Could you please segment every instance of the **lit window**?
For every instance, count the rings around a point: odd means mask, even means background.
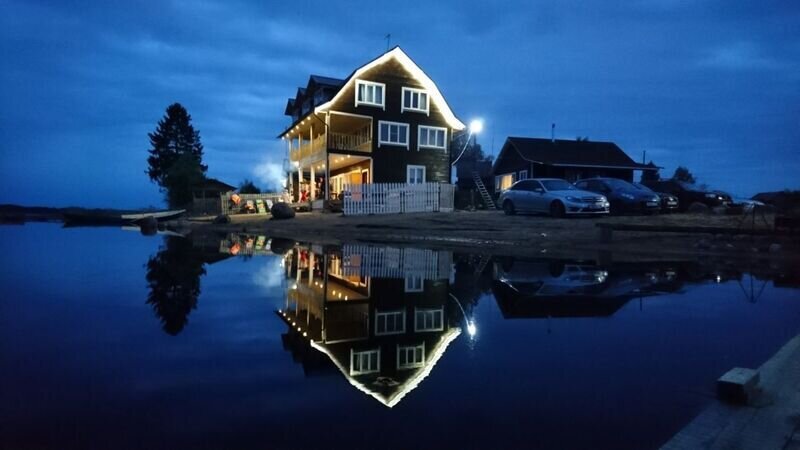
[[[391,312],[376,312],[376,324],[375,335],[381,335],[400,334],[405,332],[405,315],[404,311],[393,311]]]
[[[378,372],[380,369],[380,349],[376,349],[374,350],[362,351],[358,352],[351,350],[351,360],[350,375],[358,375]]]
[[[439,331],[443,330],[443,309],[415,309],[415,331]]]
[[[423,367],[425,363],[425,346],[424,343],[418,346],[397,346],[397,369],[407,369]]]
[[[409,275],[405,279],[405,292],[423,292],[423,280],[422,276]]]
[[[421,148],[425,147],[429,148],[446,149],[446,129],[444,128],[425,126],[418,126],[418,147]]]
[[[429,112],[429,98],[427,94],[424,90],[404,87],[402,89],[402,96],[403,98],[401,112],[408,111],[420,112],[428,114]]]
[[[384,97],[385,85],[382,83],[378,83],[360,80],[356,80],[356,93],[355,106],[364,105],[385,108]]]
[[[409,135],[409,125],[404,123],[379,121],[379,139],[378,146],[385,145],[394,145],[408,147]]]
[[[515,182],[516,174],[510,174],[499,175],[495,177],[495,190],[499,192],[500,191],[506,190]]]

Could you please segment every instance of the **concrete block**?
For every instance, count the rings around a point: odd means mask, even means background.
[[[727,372],[717,380],[717,395],[720,400],[733,403],[742,404],[749,404],[752,400],[755,393],[759,380],[759,374],[756,370],[745,368],[733,368]]]

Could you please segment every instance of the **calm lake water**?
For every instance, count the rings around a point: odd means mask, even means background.
[[[112,228],[63,228],[52,223],[0,227],[0,399],[0,448],[584,448],[656,448],[711,402],[715,379],[733,366],[757,367],[800,331],[800,277],[796,268],[764,265],[743,268],[716,261],[625,264],[607,256],[577,260],[491,258],[432,250],[365,245],[321,246],[255,236],[151,237]]]

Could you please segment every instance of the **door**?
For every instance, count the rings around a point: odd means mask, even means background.
[[[528,195],[530,199],[530,208],[535,211],[541,212],[545,212],[549,211],[549,205],[546,199],[544,188],[539,181],[529,180],[529,190]]]
[[[420,184],[425,182],[426,170],[425,166],[411,165],[407,165],[407,184]]]

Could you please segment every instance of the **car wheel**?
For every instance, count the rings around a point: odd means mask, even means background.
[[[563,204],[559,201],[554,201],[550,206],[550,213],[552,217],[560,218],[565,216],[565,209]]]
[[[516,212],[512,201],[510,200],[506,200],[502,205],[504,213],[507,215],[514,215]]]

